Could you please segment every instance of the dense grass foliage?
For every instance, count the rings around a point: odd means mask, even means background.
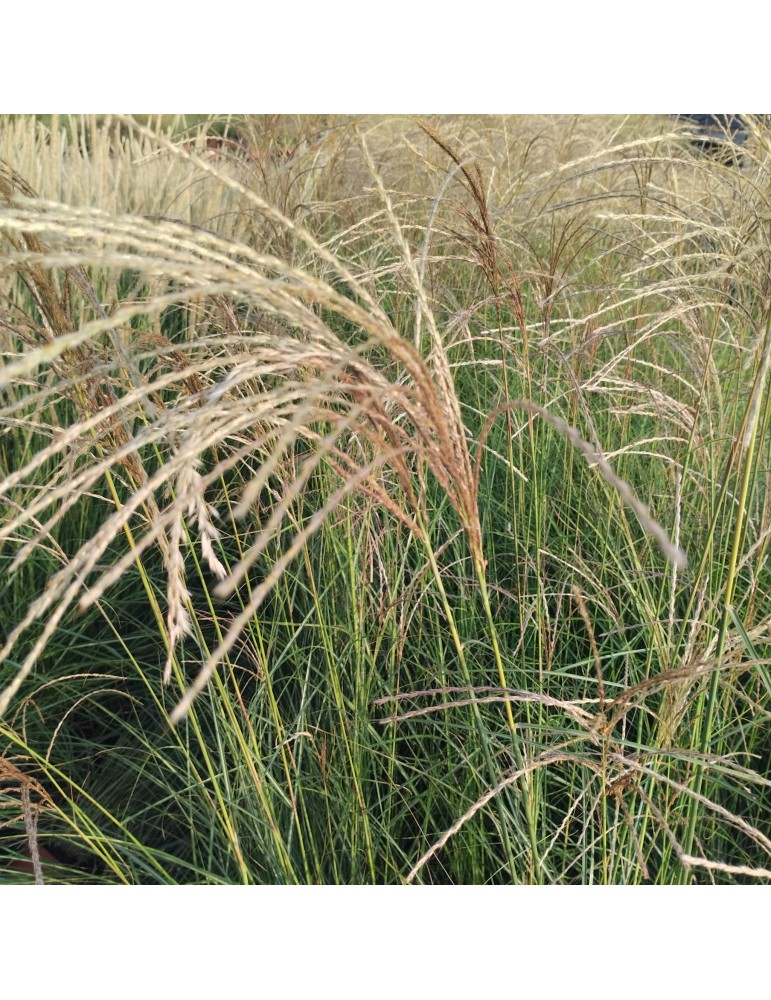
[[[771,877],[769,746],[771,610],[768,389],[771,358],[771,139],[761,121],[746,120],[750,140],[740,156],[706,157],[688,141],[688,124],[653,118],[378,119],[201,117],[66,119],[0,118],[0,881],[79,883],[622,883],[737,882]]]

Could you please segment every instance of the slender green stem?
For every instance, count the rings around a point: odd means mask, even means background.
[[[538,883],[543,882],[543,873],[539,855],[535,812],[527,775],[523,774],[518,781],[523,801],[523,807],[527,820],[531,852],[531,878]],[[479,563],[475,563],[476,570],[500,685],[505,692],[508,688],[508,684],[496,626],[490,603],[484,567]],[[506,700],[505,705],[507,720],[511,736],[513,752],[517,770],[524,771],[525,763],[519,731],[513,713],[510,700]]]
[[[743,427],[741,446],[745,452],[735,525],[725,587],[723,606],[718,635],[716,655],[717,668],[714,672],[710,681],[705,710],[704,695],[700,696],[697,717],[705,712],[701,727],[700,750],[703,756],[708,752],[711,742],[719,690],[720,672],[728,628],[732,613],[739,553],[744,531],[744,523],[749,491],[749,486],[753,471],[761,402],[764,396],[771,358],[771,314],[766,324],[761,365],[754,386]],[[685,855],[691,855],[699,811],[696,797],[701,794],[704,776],[704,766],[700,762],[696,768],[694,784],[694,798],[690,800],[690,816],[683,847]],[[688,871],[685,880],[690,881],[692,876]]]

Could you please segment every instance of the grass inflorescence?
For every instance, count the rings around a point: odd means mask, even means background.
[[[735,158],[711,158],[690,142],[686,125],[662,118],[479,118],[189,117],[47,118],[0,119],[0,867],[3,881],[134,883],[663,883],[765,880],[771,875],[769,744],[771,617],[768,388],[771,359],[771,145],[764,121],[746,118],[747,144]]]

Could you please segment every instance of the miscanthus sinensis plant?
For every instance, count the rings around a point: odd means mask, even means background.
[[[3,264],[0,542],[7,582],[0,653],[7,786],[36,880],[45,877],[39,851],[45,816],[58,877],[166,881],[620,881],[768,877],[767,751],[769,582],[765,572],[769,335],[768,138],[757,121],[743,167],[698,158],[672,123],[581,120],[292,121],[247,119],[220,137],[176,136],[117,118],[69,135],[33,122],[5,122],[0,201]],[[75,762],[107,755],[113,764],[99,780]]]

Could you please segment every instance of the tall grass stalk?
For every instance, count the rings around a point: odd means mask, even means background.
[[[760,362],[754,382],[740,440],[736,448],[743,457],[742,473],[740,482],[729,562],[726,576],[723,609],[717,639],[716,659],[718,665],[722,665],[728,627],[735,615],[733,604],[740,547],[744,538],[745,516],[748,502],[750,481],[755,472],[755,454],[763,400],[767,397],[769,369],[771,365],[771,314],[766,321],[760,356]],[[719,692],[719,674],[716,670],[711,679],[704,708],[703,697],[700,701],[698,716],[705,715],[701,727],[701,754],[706,755],[710,747]],[[684,855],[691,857],[698,814],[694,804],[701,792],[704,778],[703,767],[697,766],[694,788],[694,797],[690,802],[690,813],[687,832],[683,847]]]

